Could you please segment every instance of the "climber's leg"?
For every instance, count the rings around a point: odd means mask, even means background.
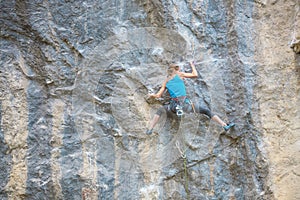
[[[151,121],[149,126],[147,130],[146,129],[146,134],[148,135],[152,134],[153,129],[158,122],[160,118],[160,117],[164,111],[165,112],[168,108],[166,104],[165,106],[161,106],[157,111],[153,118],[152,117],[152,121]]]
[[[218,123],[223,127],[227,125],[227,124],[216,115],[214,115],[211,119],[216,122]]]
[[[148,135],[152,134],[153,129],[159,120],[160,116],[161,115],[155,114],[151,122],[149,127],[146,132],[147,136]]]
[[[216,122],[220,124],[224,129],[226,131],[228,131],[230,128],[235,126],[235,124],[231,122],[232,123],[227,124],[216,115],[214,115],[211,119]]]
[[[196,106],[196,112],[207,115],[208,117],[219,124],[223,127],[225,131],[229,130],[230,128],[235,126],[235,124],[234,123],[226,124],[221,118],[216,115],[211,113],[211,111],[200,106]]]
[[[213,115],[209,109],[204,108],[199,105],[195,105],[195,110],[197,113],[204,114],[210,118],[211,119],[212,119],[214,115]]]

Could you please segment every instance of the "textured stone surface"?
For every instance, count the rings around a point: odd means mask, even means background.
[[[296,1],[224,1],[184,1],[178,0],[154,1],[97,1],[13,0],[0,2],[1,11],[0,110],[0,199],[269,199],[291,200],[300,198],[299,188],[300,88],[299,26],[300,3]],[[197,79],[186,80],[188,94],[191,99],[210,109],[226,121],[234,121],[238,125],[226,134],[219,126],[202,115],[188,114],[180,120],[173,116],[164,116],[155,129],[156,135],[145,136],[145,127],[162,101],[149,101],[145,98],[148,92],[156,92],[165,76],[167,64],[171,62],[179,62],[186,71],[190,60],[195,60],[197,70],[200,75]]]
[[[270,184],[276,199],[300,199],[299,185],[300,179],[299,174],[300,170],[299,165],[300,158],[299,154],[300,148],[299,138],[300,134],[300,115],[299,111],[300,105],[299,83],[300,79],[300,59],[299,54],[292,54],[287,43],[299,37],[300,31],[299,27],[300,23],[299,18],[300,2],[284,1],[275,1],[262,7],[266,9],[260,9],[258,15],[263,24],[257,22],[261,28],[256,41],[259,45],[259,53],[256,57],[258,65],[259,84],[256,91],[257,97],[260,103],[260,110],[261,130],[263,137],[265,148],[268,152],[270,175]],[[272,49],[276,51],[269,51]]]

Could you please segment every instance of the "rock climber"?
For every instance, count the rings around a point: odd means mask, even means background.
[[[198,77],[197,71],[193,62],[191,60],[190,64],[192,72],[188,73],[180,71],[180,67],[176,64],[172,64],[168,67],[166,80],[163,83],[159,91],[155,94],[149,94],[147,98],[160,98],[166,90],[169,92],[171,99],[169,104],[161,106],[157,111],[154,116],[146,132],[147,136],[153,133],[153,129],[159,120],[160,117],[163,112],[172,112],[177,114],[177,116],[181,116],[185,112],[189,113],[193,111],[199,113],[207,115],[211,119],[219,124],[223,127],[225,131],[227,131],[236,124],[232,123],[227,124],[216,115],[209,110],[204,108],[199,105],[192,104],[190,100],[186,96],[186,90],[185,85],[183,79],[186,78],[194,78]]]

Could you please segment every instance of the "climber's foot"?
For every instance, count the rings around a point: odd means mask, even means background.
[[[225,126],[223,126],[224,130],[227,131],[231,128],[235,126],[236,125],[232,122],[230,123]]]
[[[153,131],[153,129],[147,129],[146,132],[147,135],[151,135]]]

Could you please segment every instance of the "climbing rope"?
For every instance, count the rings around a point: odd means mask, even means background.
[[[187,199],[190,199],[189,195],[188,184],[188,176],[187,161],[185,151],[187,150],[186,148],[183,152],[182,149],[180,147],[179,143],[177,140],[175,145],[180,153],[182,158],[183,158],[184,168],[185,183],[184,187],[187,194]]]
[[[177,148],[180,153],[182,158],[183,158],[184,168],[185,183],[184,187],[187,194],[187,199],[189,200],[190,198],[190,196],[188,188],[188,175],[187,160],[185,152],[186,152],[187,148],[183,151],[182,150],[180,147],[179,143],[177,140],[175,144]]]
[[[185,185],[184,185],[186,193],[187,193],[187,198],[188,200],[190,199],[190,195],[188,187],[189,180],[188,179],[188,172],[187,161],[186,152],[188,148],[187,146],[183,151],[180,146],[179,141],[176,141],[175,145],[179,152],[183,160],[184,166]],[[189,102],[192,107],[194,113],[196,113],[193,102],[189,99]],[[192,140],[193,142],[196,136],[195,134]]]
[[[177,148],[180,153],[182,158],[185,159],[186,158],[185,151],[187,150],[186,148],[183,152],[181,149],[179,145],[179,143],[177,140],[175,144]]]
[[[185,155],[184,162],[184,167],[185,181],[185,190],[187,194],[187,199],[189,200],[190,198],[190,194],[188,188],[188,177],[187,164],[187,160]]]

